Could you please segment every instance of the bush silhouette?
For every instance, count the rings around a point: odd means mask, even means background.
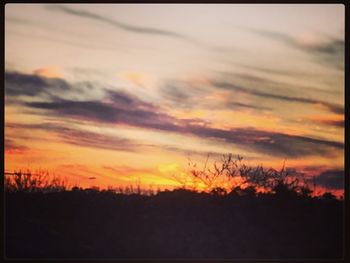
[[[54,176],[50,176],[48,172],[40,170],[33,174],[30,170],[25,171],[16,171],[12,173],[5,174],[4,183],[5,191],[10,192],[57,192],[64,191],[68,190],[68,185],[66,181]]]

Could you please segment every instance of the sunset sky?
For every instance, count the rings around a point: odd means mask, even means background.
[[[94,186],[102,187],[140,183],[146,186],[165,187],[177,186],[172,175],[185,173],[188,159],[202,164],[208,153],[213,161],[226,153],[240,154],[250,165],[262,164],[267,167],[281,168],[284,159],[289,170],[317,178],[318,186],[338,191],[343,189],[344,159],[344,6],[340,4],[301,5],[213,4],[208,5],[186,4],[72,4],[68,5],[6,4],[5,9],[5,171],[24,169],[44,169],[56,175],[68,178],[69,182],[85,187]]]

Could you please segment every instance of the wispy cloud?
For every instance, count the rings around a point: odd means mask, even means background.
[[[343,39],[339,39],[331,37],[327,37],[327,41],[317,42],[308,43],[307,41],[298,41],[298,39],[287,34],[268,30],[248,28],[243,28],[246,30],[255,34],[278,41],[293,48],[295,48],[313,56],[315,60],[324,64],[325,65],[333,67],[337,69],[344,70],[345,48],[345,42]]]
[[[117,103],[110,103],[98,101],[81,101],[57,99],[56,101],[48,102],[30,102],[24,103],[27,107],[46,110],[57,116],[66,117],[82,120],[119,124],[125,124],[138,127],[155,129],[176,131],[180,128],[173,123],[177,120],[167,114],[140,108],[132,108],[128,109],[124,107],[125,105]]]
[[[147,129],[154,129],[167,132],[172,132],[197,136],[202,138],[223,140],[226,142],[240,145],[252,150],[273,155],[293,157],[306,155],[321,154],[328,154],[335,150],[341,149],[345,146],[341,143],[317,139],[301,136],[297,136],[248,128],[240,128],[227,130],[192,124],[187,120],[177,119],[169,115],[145,110],[124,110],[107,104],[102,102],[84,102],[64,101],[60,103],[55,102],[49,103],[27,103],[28,106],[47,110],[56,116],[96,122],[101,122],[113,124],[120,124]],[[79,138],[85,135],[81,134],[73,133]],[[110,145],[108,141],[107,145]]]
[[[343,114],[344,112],[344,107],[340,105],[311,98],[298,97],[276,94],[270,93],[252,89],[248,88],[244,86],[235,84],[231,82],[225,81],[213,81],[213,85],[221,89],[229,90],[233,91],[237,91],[252,95],[264,98],[279,100],[290,102],[296,102],[306,104],[320,105],[326,108],[330,111],[339,114]]]
[[[229,108],[230,109],[234,108],[247,109],[260,110],[258,111],[265,110],[272,110],[272,108],[268,107],[259,106],[236,102],[232,102],[228,101],[230,102],[225,103],[225,107]]]
[[[187,109],[204,108],[226,109],[253,110],[271,110],[271,108],[252,104],[245,103],[237,101],[231,96],[224,95],[220,94],[214,95],[212,88],[208,88],[204,87],[208,84],[202,83],[192,83],[190,84],[185,81],[173,81],[167,81],[161,86],[159,90],[160,94],[164,99],[165,103],[167,103],[172,107]]]
[[[109,24],[121,30],[122,30],[138,34],[143,34],[157,36],[169,37],[173,38],[187,41],[192,42],[197,42],[193,39],[183,34],[167,30],[150,27],[145,27],[132,25],[113,19],[98,14],[83,10],[69,7],[61,5],[50,5],[46,7],[50,10],[59,11],[71,15],[83,18],[91,19],[100,22]]]
[[[211,127],[209,122],[205,125],[199,124],[198,120],[179,119],[163,111],[157,106],[142,100],[135,96],[122,91],[112,90],[105,89],[105,98],[102,100],[69,100],[51,96],[50,101],[23,102],[23,105],[32,109],[40,110],[39,114],[45,113],[57,118],[87,121],[98,123],[126,125],[132,127],[156,130],[164,132],[171,132],[186,135],[195,136],[207,139],[219,140],[239,145],[247,149],[277,156],[295,157],[299,156],[325,154],[331,154],[335,151],[343,149],[344,145],[339,142],[330,141],[308,137],[254,129],[250,128],[221,129]],[[123,149],[129,149],[134,144],[119,138],[106,138],[106,137],[65,128],[62,128],[54,130],[67,142],[87,145],[93,147]],[[301,99],[300,102],[317,103],[313,100]],[[232,88],[231,84],[220,84],[226,88]],[[287,98],[280,96],[285,100],[299,100],[292,98]],[[238,89],[247,90],[238,86],[233,86],[234,88]],[[68,84],[68,87],[73,88],[73,84]],[[53,87],[55,88],[56,82],[53,82]],[[272,98],[279,97],[273,94]],[[36,77],[35,80],[42,84]],[[19,81],[24,81],[20,77]]]
[[[243,68],[252,70],[261,72],[266,73],[277,75],[290,75],[292,72],[285,70],[278,69],[272,68],[261,67],[253,65],[237,64],[235,64]]]
[[[21,130],[41,130],[48,131],[54,134],[59,137],[62,141],[66,143],[85,147],[110,150],[117,151],[131,151],[129,152],[137,151],[139,145],[132,141],[127,139],[114,136],[103,135],[98,133],[81,130],[73,128],[69,128],[61,125],[50,123],[32,124],[10,123],[6,123],[6,127],[9,128]]]
[[[324,125],[337,127],[340,128],[344,128],[345,121],[344,120],[340,120],[336,119],[335,120],[329,119],[310,119],[311,121],[315,123]]]
[[[5,148],[5,151],[24,151],[30,149],[27,146],[21,145],[15,142],[14,140],[5,138],[4,144]]]
[[[239,128],[227,130],[202,127],[198,126],[187,127],[192,134],[208,138],[213,138],[222,139],[228,142],[240,145],[248,149],[275,156],[292,157],[323,154],[331,154],[335,150],[339,150],[344,148],[344,144],[337,142],[317,139],[309,137],[292,135],[281,133],[261,130],[250,128]]]
[[[344,124],[345,124],[344,120],[323,120],[322,123],[327,125],[334,126],[341,128],[344,128]]]
[[[119,45],[117,47],[110,45],[97,45],[93,44],[90,42],[77,41],[64,39],[57,37],[45,34],[30,33],[11,30],[8,34],[14,34],[18,36],[26,37],[27,38],[40,39],[54,43],[60,43],[71,46],[79,48],[90,49],[95,50],[97,49],[105,51],[121,51],[126,52],[124,48]]]
[[[159,89],[159,93],[167,104],[169,104],[173,107],[183,108],[187,109],[191,108],[198,107],[200,103],[205,103],[204,98],[203,100],[204,95],[209,92],[199,84],[191,84],[185,81],[175,80],[166,80],[161,84]]]
[[[80,48],[91,49],[95,50],[98,49],[106,51],[110,50],[113,51],[122,50],[125,52],[119,44],[117,47],[110,45],[96,45],[91,43],[91,41],[87,42],[82,41],[82,37],[77,41],[70,39],[69,40],[58,37],[57,31],[62,32],[66,35],[69,35],[71,32],[60,29],[62,28],[55,27],[51,25],[32,20],[24,19],[20,17],[6,16],[6,23],[12,23],[19,24],[25,26],[30,26],[36,28],[40,28],[45,29],[47,33],[55,32],[55,35],[53,36],[50,34],[43,34],[33,33],[33,30],[27,30],[23,32],[18,30],[14,30],[8,24],[6,34],[8,35],[13,34],[17,36],[20,36],[28,38],[40,39],[51,42],[57,43],[61,43],[63,44]]]
[[[116,151],[128,151],[132,152],[137,151],[137,145],[132,141],[127,139],[114,136],[108,136],[96,133],[89,132],[80,130],[70,129],[65,129],[62,133],[62,129],[56,132],[66,143],[73,144],[86,147],[104,149]]]
[[[168,144],[152,144],[124,138],[117,136],[111,136],[100,133],[93,132],[82,130],[82,128],[74,128],[63,126],[65,125],[50,122],[46,122],[38,124],[33,124],[15,123],[11,122],[5,124],[6,128],[14,130],[14,132],[7,132],[11,135],[11,139],[5,139],[5,151],[12,151],[21,152],[30,148],[17,143],[16,139],[27,140],[45,140],[45,138],[39,137],[19,135],[21,131],[25,130],[32,134],[33,129],[34,130],[46,131],[56,136],[64,143],[85,147],[96,149],[105,149],[114,151],[131,152],[139,152],[153,150],[155,149],[165,151],[172,153],[176,152],[185,156],[188,155],[197,155],[202,156],[208,154],[208,151],[203,151],[167,145]],[[210,155],[220,157],[223,153],[210,151]]]

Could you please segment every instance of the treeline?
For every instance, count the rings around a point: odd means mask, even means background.
[[[201,193],[185,190],[162,191],[150,196],[135,194],[118,194],[109,191],[85,190],[77,189],[72,191],[48,192],[33,192],[29,193],[15,192],[7,193],[5,200],[5,257],[12,259],[20,258],[43,259],[158,259],[213,259],[326,259],[341,258],[343,254],[343,201],[335,199],[305,197],[298,195],[281,195],[274,193],[262,193],[257,195],[247,190],[242,193],[233,192],[223,195],[208,193]]]
[[[274,194],[279,196],[302,197],[310,197],[330,199],[335,199],[336,197],[332,192],[325,192],[321,196],[317,196],[314,192],[315,186],[310,188],[310,179],[305,178],[303,174],[295,173],[291,175],[284,164],[280,170],[272,168],[266,168],[261,165],[255,166],[247,165],[241,156],[234,158],[232,154],[223,155],[220,161],[209,164],[209,155],[201,168],[195,163],[189,161],[187,173],[173,174],[172,179],[179,183],[177,189],[205,193],[222,196],[229,195],[252,195],[256,196],[264,194]],[[5,175],[5,191],[9,193],[20,192],[30,193],[37,192],[47,193],[67,191],[99,192],[106,193],[126,194],[153,195],[161,191],[158,189],[144,188],[139,185],[119,186],[115,187],[111,186],[106,189],[102,189],[95,187],[84,189],[78,186],[69,186],[67,181],[55,176],[50,176],[46,171],[38,171],[34,174],[29,170],[25,171],[18,171]]]

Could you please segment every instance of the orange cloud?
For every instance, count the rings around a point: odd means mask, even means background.
[[[315,115],[309,116],[306,118],[316,123],[326,125],[330,125],[343,127],[344,119],[344,115],[334,114],[330,114],[326,115]]]
[[[148,78],[145,73],[127,71],[123,71],[123,72],[118,73],[118,76],[123,79],[124,79],[138,86],[143,86],[148,80]]]
[[[60,71],[59,67],[53,66],[49,66],[47,67],[41,68],[34,71],[33,73],[42,77],[51,78],[63,78],[63,74]]]

